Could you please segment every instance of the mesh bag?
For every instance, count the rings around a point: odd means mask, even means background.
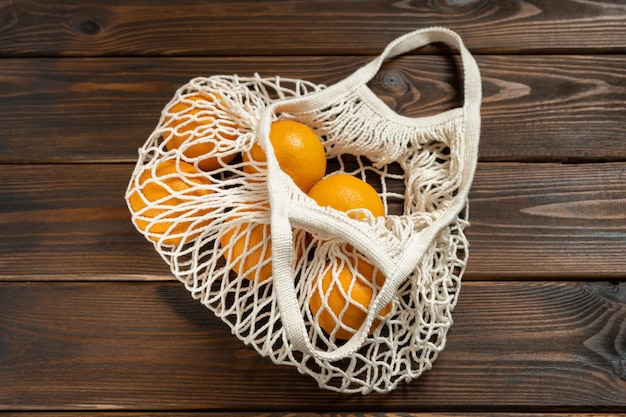
[[[380,56],[338,83],[328,87],[297,79],[227,76],[199,77],[182,86],[164,109],[158,125],[142,147],[126,195],[134,224],[150,241],[193,296],[229,325],[234,335],[277,364],[288,364],[313,377],[322,388],[350,393],[386,392],[430,369],[445,344],[467,259],[468,242],[463,232],[467,225],[467,198],[476,164],[479,134],[481,89],[477,65],[456,34],[445,28],[430,28],[406,34],[392,42]],[[434,42],[443,42],[459,50],[464,68],[464,105],[433,116],[414,118],[403,117],[390,110],[367,86],[385,60]],[[341,171],[371,183],[383,202],[386,215],[376,217],[367,210],[346,212],[318,205],[280,167],[269,136],[273,121],[295,120],[310,127],[319,137],[326,152],[329,176]],[[253,157],[255,145],[264,151],[266,162]]]

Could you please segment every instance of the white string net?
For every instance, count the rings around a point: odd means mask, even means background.
[[[263,109],[276,100],[305,95],[325,88],[305,81],[277,78],[215,76],[194,79],[180,88],[163,111],[159,124],[143,146],[126,195],[135,226],[150,240],[176,276],[197,299],[230,326],[237,337],[277,364],[291,365],[314,378],[322,388],[345,392],[388,391],[428,370],[444,347],[465,266],[468,244],[463,232],[467,224],[467,209],[439,233],[411,275],[400,286],[392,302],[381,311],[363,345],[352,356],[336,361],[322,360],[296,350],[283,329],[272,278],[270,208],[264,166],[248,155],[256,139],[256,127]],[[302,114],[278,114],[276,118],[293,119],[311,127],[321,137],[328,159],[327,172],[346,172],[369,182],[382,198],[387,216],[375,218],[365,210],[360,221],[346,215],[346,222],[364,222],[389,253],[400,253],[407,239],[437,219],[458,191],[456,143],[461,139],[461,116],[447,118],[430,127],[399,126],[374,112],[356,94],[321,111]],[[311,343],[321,351],[334,351],[355,333],[385,279],[384,274],[346,240],[319,230],[303,230],[293,227],[292,274],[301,311]],[[303,206],[316,204],[295,186],[284,191]]]

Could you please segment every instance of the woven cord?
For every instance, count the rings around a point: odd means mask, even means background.
[[[333,361],[347,357],[357,351],[363,343],[375,318],[393,297],[401,284],[416,266],[439,231],[453,221],[465,205],[476,165],[480,124],[481,83],[477,64],[457,34],[445,28],[429,28],[409,33],[390,43],[380,56],[342,81],[318,93],[278,103],[266,109],[259,126],[259,137],[268,157],[268,185],[272,214],[271,219],[274,283],[281,320],[288,338],[295,348],[318,359]],[[285,192],[285,181],[269,143],[269,129],[272,115],[278,111],[295,110],[301,112],[313,110],[346,90],[352,90],[372,79],[386,59],[405,53],[434,42],[442,42],[455,47],[460,51],[464,69],[464,139],[460,144],[460,182],[458,192],[453,201],[443,215],[419,233],[412,236],[401,256],[394,261],[375,240],[369,238],[361,239],[358,231],[346,231],[341,222],[325,212],[311,213],[301,207],[291,210],[289,198]],[[348,342],[332,351],[323,351],[315,348],[309,339],[304,321],[300,311],[291,270],[292,241],[290,220],[305,226],[309,223],[317,225],[325,224],[337,234],[341,233],[379,267],[387,277],[385,284],[372,303],[364,323]]]

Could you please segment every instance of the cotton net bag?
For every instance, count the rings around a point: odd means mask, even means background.
[[[409,33],[390,43],[381,55],[343,80],[328,87],[297,79],[227,76],[199,77],[182,86],[164,109],[158,125],[141,149],[126,195],[134,223],[150,242],[193,296],[229,325],[234,335],[277,364],[291,365],[315,379],[320,387],[346,393],[387,392],[429,370],[445,344],[468,255],[468,243],[463,231],[468,225],[467,199],[477,160],[480,123],[481,84],[478,67],[458,35],[446,28],[430,28]],[[398,115],[383,103],[367,86],[385,60],[438,41],[458,49],[464,68],[464,105],[432,116],[413,118]],[[384,204],[386,215],[375,217],[365,209],[356,214],[318,205],[281,170],[268,135],[273,121],[293,119],[312,128],[322,141],[332,175],[342,171],[373,184]],[[250,156],[254,144],[263,148],[267,161],[261,163]]]

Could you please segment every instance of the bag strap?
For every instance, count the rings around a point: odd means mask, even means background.
[[[259,141],[267,156],[268,168],[268,183],[271,211],[271,223],[273,283],[285,333],[295,349],[321,360],[338,360],[354,353],[363,343],[377,315],[392,299],[401,283],[411,274],[438,233],[455,219],[465,206],[476,165],[480,125],[481,83],[478,66],[458,35],[449,29],[434,27],[408,33],[391,42],[378,57],[342,81],[318,92],[292,99],[277,102],[267,108],[261,118],[258,128]],[[280,169],[269,139],[269,133],[273,115],[277,112],[307,112],[326,107],[333,100],[361,86],[373,78],[385,60],[435,42],[442,42],[455,47],[460,52],[464,70],[463,139],[458,145],[461,156],[458,169],[460,173],[459,188],[455,198],[440,218],[409,239],[400,258],[393,258],[380,248],[364,226],[346,224],[340,216],[321,209],[304,210],[292,202],[285,191],[288,179]],[[371,304],[365,321],[350,340],[333,351],[323,351],[314,347],[309,339],[296,294],[294,279],[291,274],[292,256],[292,224],[306,226],[320,226],[319,218],[324,218],[323,227],[333,234],[358,235],[351,243],[379,267],[387,276],[385,283]]]

